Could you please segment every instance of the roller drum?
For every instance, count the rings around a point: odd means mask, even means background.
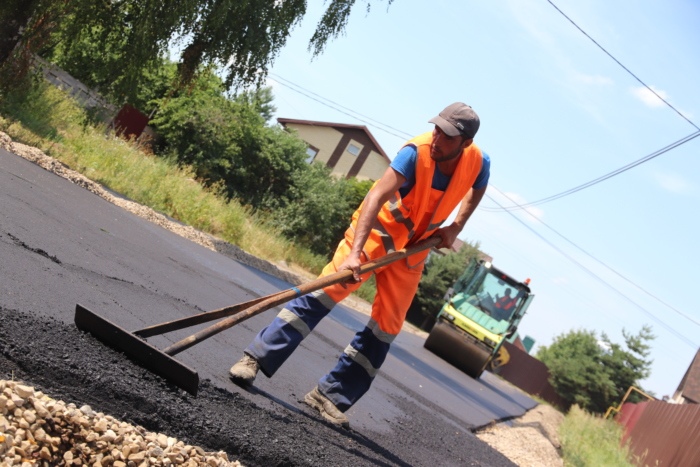
[[[470,335],[442,321],[438,321],[434,326],[424,344],[424,347],[475,379],[479,378],[490,360],[492,355],[492,349],[475,339]]]

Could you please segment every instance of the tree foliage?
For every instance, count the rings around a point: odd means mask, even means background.
[[[339,35],[343,33],[348,22],[351,11],[356,1],[354,0],[331,0],[331,1],[324,14],[318,24],[317,28],[310,41],[309,45],[309,49],[313,51],[314,56],[318,55],[322,53],[329,39],[335,38]],[[366,10],[368,14],[372,6],[370,2],[366,0]],[[387,8],[394,1],[392,0],[387,0]]]
[[[286,197],[294,182],[295,173],[307,167],[304,161],[306,145],[301,140],[277,127],[266,126],[266,121],[274,110],[271,93],[265,88],[244,92],[234,98],[224,95],[222,81],[211,72],[199,76],[189,91],[163,97],[155,102],[159,110],[151,122],[163,140],[158,149],[159,154],[169,155],[181,164],[191,166],[200,180],[209,185],[221,185],[227,197],[236,197],[243,203],[255,207],[265,206],[273,199]]]
[[[187,0],[175,2],[148,0],[93,1],[89,0],[8,0],[0,3],[0,72],[9,72],[10,84],[19,69],[28,69],[34,53],[48,57],[82,82],[96,89],[116,103],[128,102],[153,117],[150,122],[160,136],[157,154],[175,159],[178,163],[192,167],[198,179],[277,221],[286,235],[305,244],[318,253],[328,254],[333,251],[349,222],[351,213],[360,203],[369,188],[369,182],[332,178],[326,169],[304,163],[306,145],[300,139],[276,126],[267,125],[274,112],[270,89],[260,87],[271,65],[293,29],[306,14],[307,0]],[[356,0],[330,0],[308,47],[314,56],[321,53],[326,43],[344,30]],[[175,64],[165,59],[176,46],[181,52]],[[234,97],[227,90],[236,90]]]
[[[44,4],[43,0],[3,0],[0,4],[0,89],[12,89],[17,84],[23,82],[32,63],[32,53],[42,49],[49,41],[52,32],[56,27],[56,9],[60,10],[62,6],[51,3]]]
[[[33,53],[60,48],[60,56],[69,72],[74,74],[89,59],[93,61],[87,64],[97,81],[103,83],[111,76],[110,87],[118,98],[132,102],[138,81],[145,70],[151,67],[167,54],[174,42],[182,50],[178,62],[178,76],[181,84],[190,83],[202,66],[214,65],[223,71],[225,87],[244,88],[252,84],[261,85],[269,68],[294,28],[306,14],[307,0],[186,0],[180,1],[146,0],[99,1],[85,0],[5,0],[0,5],[0,69],[12,55],[27,57]],[[326,42],[343,32],[355,0],[331,0],[308,46],[317,54],[321,52]]]
[[[353,178],[347,179],[331,177],[331,169],[320,163],[314,163],[295,172],[293,184],[286,197],[274,212],[274,216],[283,234],[306,245],[316,254],[331,257],[349,225],[353,213],[371,187],[372,181],[359,181]]]
[[[200,74],[188,91],[179,91],[150,102],[158,110],[151,122],[162,139],[155,152],[174,159],[180,164],[192,167],[198,179],[210,186],[217,186],[227,197],[234,197],[260,214],[271,219],[283,235],[308,247],[312,252],[328,256],[333,252],[349,223],[352,213],[362,201],[373,182],[334,178],[326,166],[306,163],[306,144],[294,133],[266,124],[274,112],[273,97],[269,87],[246,91],[232,97],[223,92],[224,84],[213,72]]]
[[[649,376],[651,361],[648,357],[650,352],[649,342],[655,338],[648,326],[643,326],[639,333],[635,335],[622,330],[626,348],[611,341],[604,332],[599,340],[594,331],[578,330],[558,336],[550,346],[541,346],[537,353],[537,358],[547,365],[551,374],[551,382],[558,394],[571,404],[576,404],[588,411],[596,413],[604,413],[611,405],[617,405],[631,385],[639,387],[639,382]]]

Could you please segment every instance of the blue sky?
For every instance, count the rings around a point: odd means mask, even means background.
[[[613,342],[623,343],[622,328],[636,334],[645,323],[654,329],[652,374],[642,385],[660,397],[673,394],[700,344],[700,310],[694,282],[698,277],[700,250],[697,246],[700,197],[700,138],[693,139],[653,158],[654,153],[700,131],[700,61],[698,57],[700,4],[691,0],[554,1],[555,5],[620,63],[616,62],[546,0],[479,1],[473,0],[397,0],[387,9],[386,2],[374,1],[369,15],[358,1],[344,35],[328,44],[324,53],[313,61],[306,47],[324,6],[322,2],[310,2],[308,16],[294,30],[270,71],[269,85],[273,86],[278,117],[366,125],[391,159],[407,137],[431,130],[428,120],[453,101],[467,102],[480,114],[482,125],[475,141],[492,158],[492,173],[487,196],[459,238],[478,243],[498,267],[521,279],[530,278],[536,298],[519,331],[536,339],[536,345],[549,345],[556,336],[579,328],[607,334]],[[579,186],[644,158],[649,160],[590,187],[537,206],[508,212],[500,207],[539,201]],[[653,88],[673,109],[649,91],[638,80]]]

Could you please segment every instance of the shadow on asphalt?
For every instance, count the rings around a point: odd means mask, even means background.
[[[461,382],[448,376],[444,373],[412,355],[412,354],[399,346],[392,346],[390,353],[394,356],[408,365],[413,367],[421,374],[427,378],[441,384],[447,390],[449,390],[459,398],[468,398],[474,401],[478,405],[483,407],[495,414],[502,413],[501,402],[492,398],[486,398],[474,393],[458,392],[454,389],[464,386]],[[479,380],[479,384],[486,386],[493,390],[500,396],[510,401],[526,410],[527,408],[519,401],[495,386],[488,383],[484,380]]]
[[[337,426],[325,420],[312,409],[305,404],[303,400],[297,399],[299,406],[295,406],[280,399],[265,391],[252,386],[248,388],[241,388],[250,393],[262,396],[294,413],[305,417],[313,422],[320,423],[340,434],[351,438],[359,444],[384,457],[388,461],[385,463],[379,463],[376,459],[365,456],[361,452],[354,448],[336,443],[330,443],[335,445],[340,449],[347,451],[355,456],[363,458],[373,465],[400,466],[410,467],[411,464],[405,462],[378,444],[371,440],[361,433],[352,429],[352,426],[348,429]]]

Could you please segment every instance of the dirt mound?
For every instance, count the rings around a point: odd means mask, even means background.
[[[477,437],[503,454],[520,467],[548,467],[563,466],[563,462],[560,456],[560,443],[558,435],[558,429],[564,418],[563,414],[550,406],[544,405],[539,405],[522,416],[514,420],[489,427],[477,433]]]

